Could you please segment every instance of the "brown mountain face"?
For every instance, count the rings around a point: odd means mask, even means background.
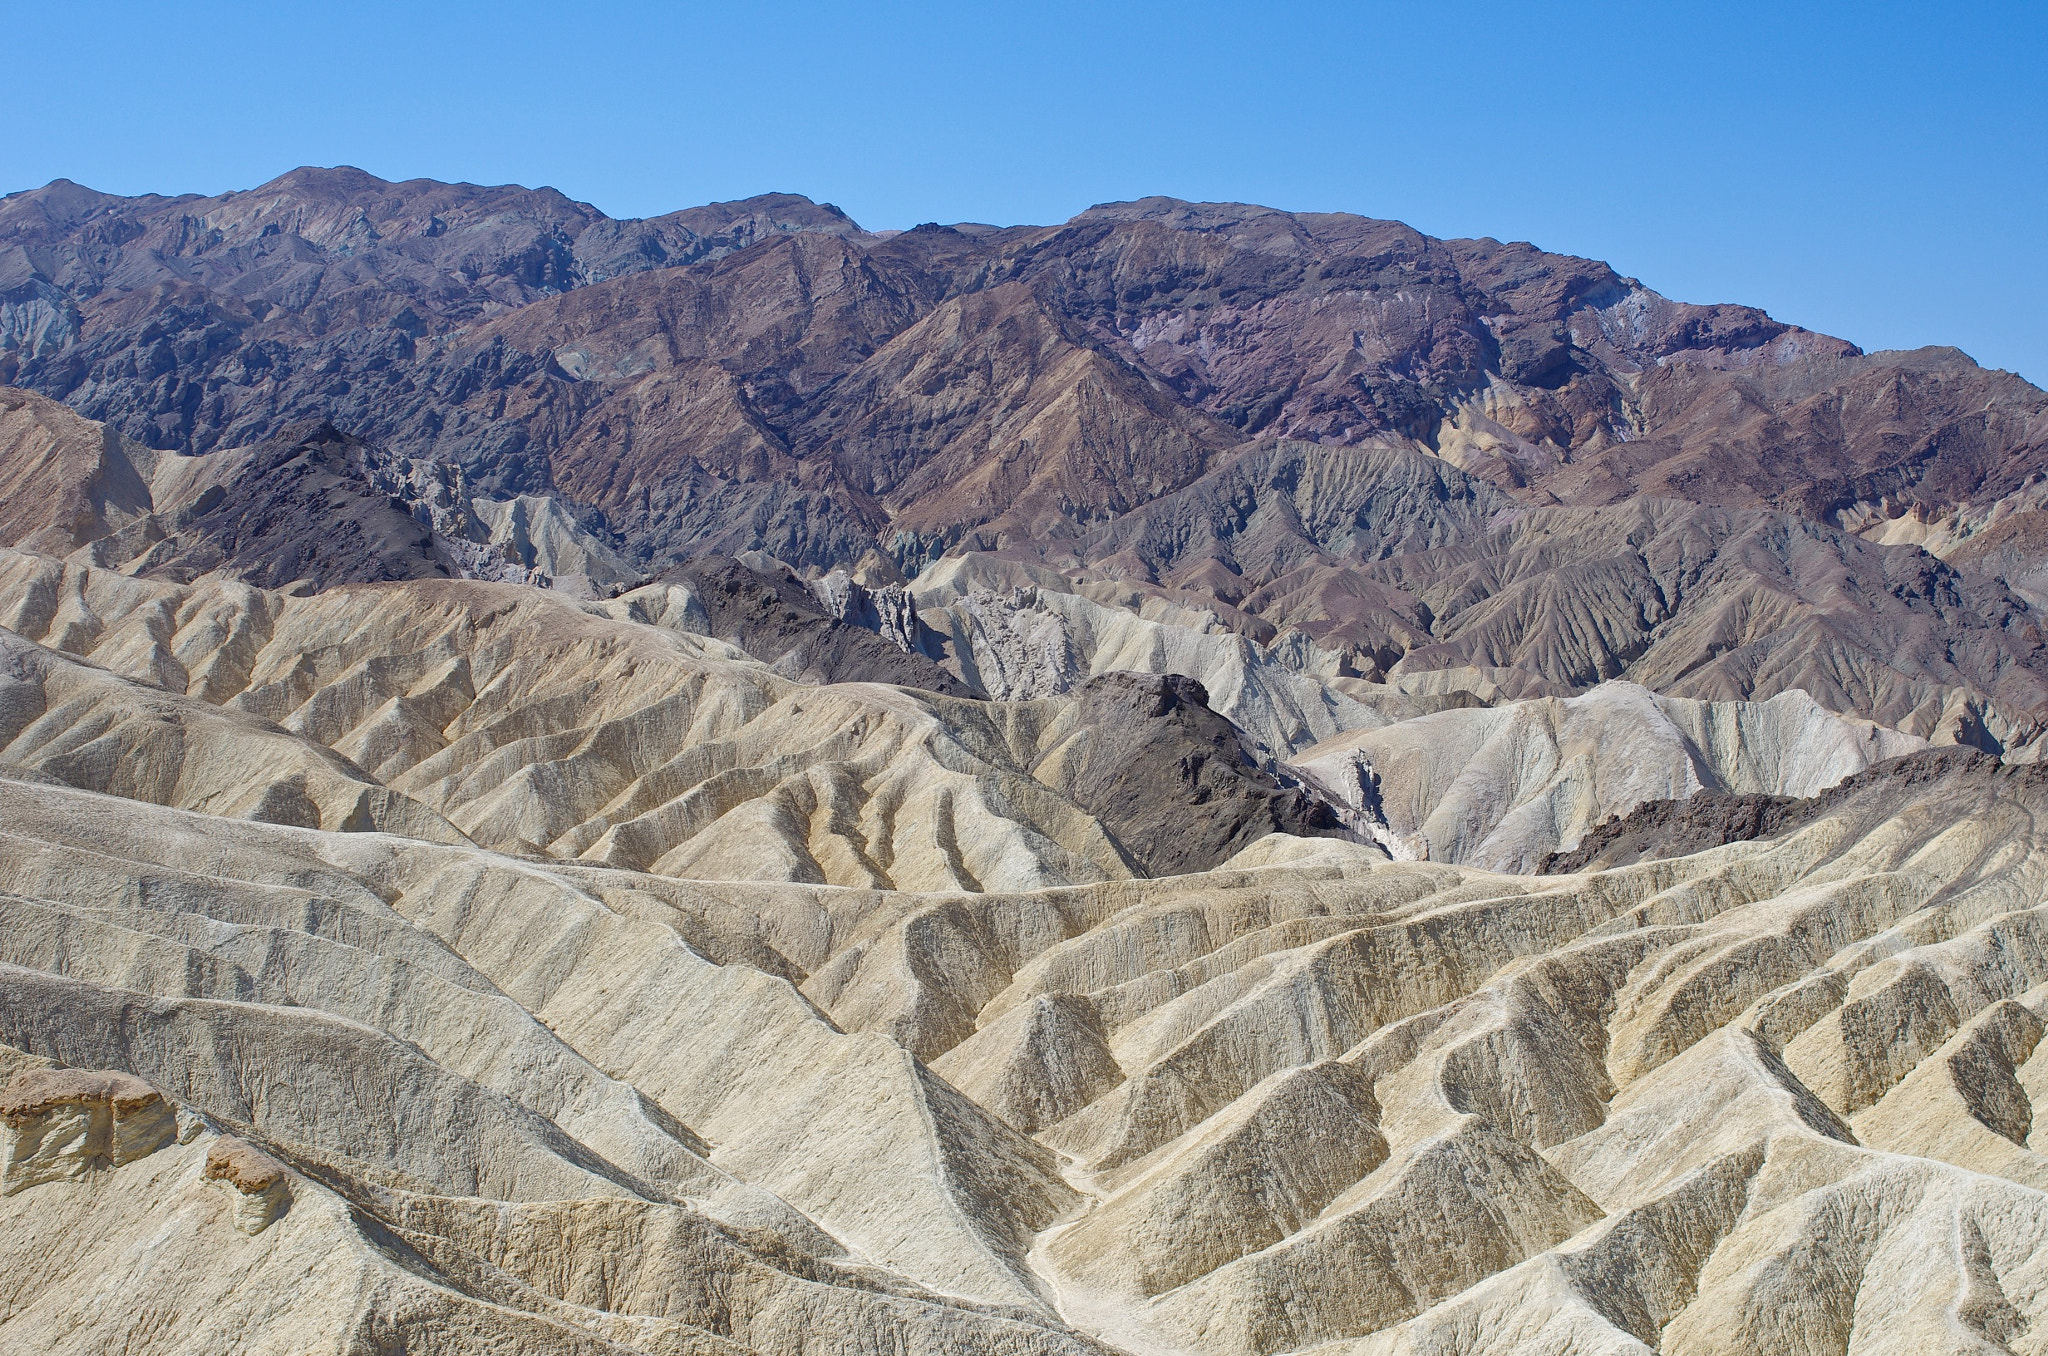
[[[1263,837],[1276,832],[1304,837],[1339,836],[1343,829],[1329,807],[1297,786],[1284,786],[1254,762],[1235,727],[1211,708],[1203,684],[1182,676],[1116,672],[1091,678],[1075,689],[1071,731],[1034,768],[1034,774],[1061,786],[1081,807],[1100,818],[1144,875],[1160,876],[1212,869]]]
[[[65,406],[24,391],[0,388],[0,543],[60,555],[104,535],[149,498],[117,433],[81,417]]]
[[[767,549],[806,566],[852,559],[878,543],[908,566],[961,541],[985,547],[1075,533],[1192,482],[1251,436],[1347,445],[1396,439],[1441,455],[1531,504],[1606,505],[1641,493],[1869,523],[1983,504],[2025,488],[2043,458],[2048,395],[1945,349],[1871,355],[1743,307],[1675,304],[1596,263],[1489,240],[1440,242],[1393,222],[1159,199],[1097,207],[1056,228],[923,228],[879,238],[834,210],[783,194],[622,223],[547,190],[385,182],[353,170],[298,170],[258,189],[211,198],[111,198],[62,182],[0,201],[0,379],[53,396],[148,446],[196,451],[260,441],[305,418],[327,419],[398,454],[454,460],[486,492],[554,491],[598,511],[649,568],[708,550]]]
[[[57,556],[82,549],[90,560],[135,574],[182,581],[221,571],[259,587],[320,588],[341,583],[460,576],[484,562],[485,548],[436,535],[431,501],[437,488],[448,510],[454,502],[432,473],[401,470],[375,448],[324,423],[303,424],[256,445],[195,457],[156,452],[33,393],[0,387],[0,545]]]
[[[730,558],[703,557],[664,576],[688,585],[705,614],[704,632],[737,646],[784,676],[813,683],[870,682],[902,684],[950,696],[973,696],[966,684],[928,657],[901,649],[873,630],[834,618],[813,594],[785,571],[757,570]]]

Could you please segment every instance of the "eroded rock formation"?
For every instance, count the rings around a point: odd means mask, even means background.
[[[15,1075],[0,1093],[0,1195],[9,1195],[51,1180],[80,1177],[93,1168],[117,1166],[142,1158],[176,1138],[175,1117],[162,1095],[142,1079],[121,1072],[49,1068],[25,1070]]]
[[[120,200],[63,183],[0,200],[0,380],[0,452],[0,1347],[59,1352],[351,1351],[944,1356],[1489,1356],[2030,1353],[2048,1324],[2048,935],[2046,396],[1948,351],[1871,355],[1743,308],[1678,305],[1597,264],[1492,241],[1436,241],[1390,222],[1158,199],[1099,207],[1061,226],[866,233],[835,210],[783,195],[621,223],[553,194],[302,170],[247,194]]]

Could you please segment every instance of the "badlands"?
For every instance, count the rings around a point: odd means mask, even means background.
[[[1868,355],[1740,308],[1683,308],[1587,262],[1350,219],[1158,200],[1097,209],[1063,228],[932,228],[881,238],[802,198],[761,199],[624,224],[552,195],[308,172],[223,200],[110,199],[67,184],[0,200],[0,378],[0,456],[0,1349],[60,1353],[539,1353],[1265,1356],[2048,1353],[2048,827],[2048,659],[2037,606],[2048,396],[1950,354]],[[1378,316],[1371,381],[1323,329],[1338,304]],[[1470,319],[1439,329],[1398,300],[1395,273]],[[499,268],[540,235],[548,269]]]

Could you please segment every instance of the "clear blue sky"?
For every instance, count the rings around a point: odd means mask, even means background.
[[[1398,217],[1436,235],[1489,235],[1600,258],[1678,299],[1747,302],[1873,348],[1952,342],[1983,362],[2048,379],[2048,4],[1625,4],[1328,3],[752,4],[76,4],[2,0],[10,122],[0,141],[0,192],[67,177],[109,192],[211,192],[252,186],[297,164],[353,164],[380,175],[550,185],[621,217],[780,189],[836,203],[873,229],[935,221],[1056,222],[1097,201],[1161,194]]]

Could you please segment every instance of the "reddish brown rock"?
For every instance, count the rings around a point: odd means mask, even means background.
[[[1745,307],[1674,303],[1600,263],[1493,240],[1435,240],[1394,221],[1162,199],[1102,205],[1056,227],[927,227],[877,238],[833,210],[786,194],[621,223],[551,191],[382,181],[357,171],[304,169],[254,190],[211,198],[114,198],[62,182],[0,201],[0,290],[34,319],[0,356],[0,378],[67,401],[140,444],[191,451],[253,443],[321,417],[398,455],[445,457],[490,493],[554,490],[602,514],[649,569],[704,552],[762,548],[800,564],[850,563],[879,542],[908,564],[964,539],[986,547],[1085,528],[1193,481],[1226,449],[1258,436],[1352,445],[1393,437],[1431,448],[1529,503],[1602,504],[1644,494],[1829,517],[1873,502],[1931,509],[2005,494],[2043,466],[2048,396],[2011,374],[1983,370],[1954,350],[1869,354]]]
[[[0,1195],[9,1195],[48,1181],[80,1176],[96,1167],[121,1165],[144,1157],[171,1142],[176,1132],[175,1111],[157,1090],[139,1077],[116,1071],[35,1067],[18,1072],[0,1093]]]
[[[49,1068],[22,1070],[0,1092],[0,1124],[15,1127],[64,1105],[105,1104],[116,1118],[132,1115],[162,1101],[161,1093],[141,1078],[118,1071]]]
[[[222,1136],[209,1148],[203,1173],[206,1180],[223,1182],[246,1194],[255,1194],[268,1190],[286,1177],[283,1165],[245,1141],[229,1136]]]

